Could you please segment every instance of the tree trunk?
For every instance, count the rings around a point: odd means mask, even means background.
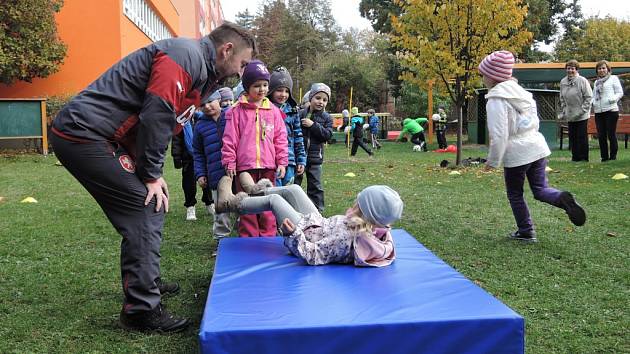
[[[461,159],[462,148],[463,132],[463,124],[462,109],[462,105],[460,102],[456,102],[456,109],[458,122],[457,129],[457,144],[456,161],[456,165],[460,167]]]

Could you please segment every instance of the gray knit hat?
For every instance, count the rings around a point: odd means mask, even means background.
[[[241,80],[233,89],[233,96],[238,100],[240,96],[244,93],[244,89]]]
[[[217,90],[218,91],[214,91],[203,103],[205,104],[216,100],[220,100],[221,99],[221,95],[219,91]]]
[[[279,67],[274,69],[270,76],[269,91],[268,97],[271,98],[272,93],[277,89],[281,87],[286,87],[289,91],[289,97],[288,101],[292,106],[296,106],[296,102],[293,96],[293,81],[291,76],[288,70],[284,67]]]
[[[307,91],[302,98],[301,103],[301,105],[303,105],[311,101],[310,100],[309,98],[310,96],[310,91]]]
[[[329,101],[330,99],[331,93],[331,89],[326,84],[322,83],[313,83],[309,92],[309,102],[318,92],[323,92],[327,94]]]
[[[403,203],[398,193],[389,187],[382,185],[373,185],[362,190],[357,197],[357,203],[366,220],[378,226],[387,226],[402,218]]]
[[[221,96],[221,101],[231,100],[233,101],[234,100],[234,96],[231,88],[227,87],[223,87],[218,90]]]

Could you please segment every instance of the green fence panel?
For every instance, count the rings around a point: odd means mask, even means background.
[[[474,144],[478,144],[478,126],[477,122],[470,122],[470,120],[467,124],[468,126],[467,130],[468,132],[468,143]]]
[[[541,120],[539,127],[539,132],[542,133],[550,149],[555,149],[559,147],[559,138],[558,125],[557,121],[547,121]]]
[[[0,101],[0,137],[8,138],[15,137],[42,137],[41,100],[34,101],[24,100],[17,100],[15,101]]]

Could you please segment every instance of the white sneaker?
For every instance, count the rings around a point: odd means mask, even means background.
[[[211,205],[207,205],[206,207],[209,215],[214,215],[215,213],[215,205],[213,204],[209,204]]]
[[[186,220],[189,221],[193,221],[197,220],[196,215],[196,211],[194,206],[191,206],[187,208]]]

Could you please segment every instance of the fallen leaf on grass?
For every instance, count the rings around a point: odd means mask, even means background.
[[[38,203],[38,202],[35,198],[31,197],[28,197],[24,199],[20,202],[23,203]]]
[[[55,163],[56,166],[62,166],[62,163],[61,162],[57,160]]]
[[[611,178],[614,180],[618,180],[630,178],[628,176],[622,173],[618,173],[616,174]]]
[[[545,172],[553,172],[554,170],[548,166],[545,168]]]
[[[462,174],[458,171],[452,171],[448,174],[451,175],[460,175]]]
[[[607,233],[606,235],[610,237],[617,237],[617,234],[613,232],[607,232]]]
[[[1,197],[0,195],[0,202],[4,201],[5,197]]]

